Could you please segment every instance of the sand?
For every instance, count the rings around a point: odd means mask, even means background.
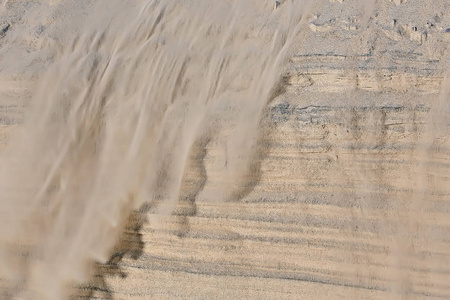
[[[226,1],[167,1],[162,19],[157,1],[15,1],[9,0],[1,5],[0,74],[1,243],[0,291],[3,298],[32,299],[448,299],[450,295],[449,276],[450,190],[449,71],[450,9],[445,1],[347,1],[284,2],[274,10],[274,2]]]

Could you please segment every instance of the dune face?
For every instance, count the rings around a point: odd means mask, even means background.
[[[449,198],[450,188],[449,73],[450,9],[444,0],[429,2],[418,1],[281,1],[276,5],[269,1],[133,1],[9,1],[1,7],[0,72],[0,294],[2,299],[422,299],[446,299],[450,297]]]
[[[273,95],[290,44],[302,19],[301,11],[275,16],[256,3],[218,2],[213,5],[204,5],[199,2],[157,1],[144,1],[129,9],[135,19],[120,28],[76,36],[60,47],[56,60],[42,76],[31,103],[30,112],[16,138],[10,141],[3,158],[2,201],[6,223],[1,232],[3,251],[1,256],[2,274],[6,281],[8,295],[34,299],[60,299],[68,296],[67,285],[88,280],[93,262],[107,263],[128,214],[145,204],[156,208],[159,215],[170,214],[179,198],[185,195],[179,192],[189,155],[195,145],[222,131],[224,125],[234,126],[221,140],[227,145],[227,164],[219,202],[235,198],[233,184],[248,172],[246,162],[251,160],[258,136],[258,127],[265,105]],[[258,18],[271,19],[272,24],[258,24]]]

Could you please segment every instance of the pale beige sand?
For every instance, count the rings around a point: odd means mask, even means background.
[[[109,261],[95,266],[93,279],[87,284],[73,288],[72,295],[75,299],[444,299],[450,298],[450,163],[449,94],[450,33],[444,31],[450,24],[450,8],[446,0],[432,1],[328,1],[320,1],[306,14],[307,18],[290,48],[290,61],[281,81],[283,93],[265,105],[264,116],[256,135],[258,147],[250,162],[250,171],[235,181],[230,181],[228,136],[233,134],[234,101],[218,112],[217,124],[226,124],[192,144],[182,178],[175,208],[164,196],[156,195],[154,200],[132,213]],[[53,60],[54,49],[91,24],[93,28],[101,28],[110,22],[112,11],[129,21],[129,2],[116,0],[99,2],[62,0],[50,3],[42,1],[6,1],[1,15],[11,26],[1,40],[0,54],[5,58],[0,64],[0,149],[4,148],[12,133],[20,129],[37,80]],[[272,12],[272,3],[267,3],[263,12],[275,18],[267,27],[275,28],[276,18],[286,12],[287,2]],[[113,32],[127,26],[112,22]],[[165,207],[174,215],[161,214]],[[101,11],[96,18],[89,14]]]

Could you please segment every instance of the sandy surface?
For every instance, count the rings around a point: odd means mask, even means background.
[[[106,264],[96,264],[93,278],[89,283],[73,288],[72,297],[76,299],[423,299],[450,299],[450,148],[448,74],[450,58],[450,7],[447,0],[367,1],[322,1],[306,14],[307,18],[289,49],[289,61],[281,80],[284,92],[267,103],[259,130],[257,149],[248,173],[232,185],[235,192],[223,201],[223,186],[228,186],[226,145],[223,140],[234,128],[223,126],[206,140],[197,141],[190,151],[180,185],[180,193],[172,215],[163,214],[165,199],[159,196],[132,213],[110,259]],[[24,115],[33,99],[36,84],[72,35],[111,24],[111,32],[120,31],[122,23],[113,22],[109,9],[121,20],[131,17],[127,1],[11,1],[3,1],[0,13],[4,33],[0,40],[0,149],[4,149],[12,134],[22,126]],[[219,121],[226,124],[235,111],[224,108]],[[284,3],[276,10],[267,12],[271,14],[283,14]]]

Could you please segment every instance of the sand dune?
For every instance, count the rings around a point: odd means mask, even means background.
[[[0,116],[1,198],[0,297],[22,299],[278,299],[450,299],[450,186],[449,73],[450,9],[445,1],[352,1],[284,2],[274,10],[272,2],[244,1],[136,1],[9,1],[4,1],[0,13],[4,24],[0,41]]]

